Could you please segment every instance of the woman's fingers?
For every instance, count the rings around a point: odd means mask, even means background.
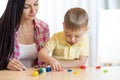
[[[25,67],[19,60],[15,59],[14,60],[17,65],[18,66],[22,68],[23,69],[25,69]]]
[[[7,69],[12,70],[17,70],[22,71],[20,70],[25,70],[25,68],[23,64],[19,61],[16,59],[11,59],[13,60],[9,61],[7,68]]]
[[[11,64],[9,68],[10,70],[17,71],[22,71],[22,68],[19,67],[15,64]]]

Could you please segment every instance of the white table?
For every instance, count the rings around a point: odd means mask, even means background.
[[[38,75],[40,76],[34,77],[32,76],[32,72],[36,70],[33,68],[28,68],[24,71],[10,71],[6,70],[0,71],[0,80],[120,80],[120,66],[115,66],[113,67],[101,67],[101,69],[97,69],[94,67],[88,67],[84,70],[77,68],[71,68],[72,70],[72,72],[68,72],[67,70],[69,69],[64,69],[63,71],[59,72],[47,72],[40,74]],[[105,74],[103,70],[108,70],[107,74],[106,72]],[[75,76],[74,72],[78,72],[80,74],[76,74]]]

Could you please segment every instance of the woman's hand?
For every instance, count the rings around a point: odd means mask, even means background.
[[[60,64],[57,60],[53,60],[55,61],[50,61],[49,64],[52,69],[56,71],[62,71],[63,70]]]
[[[11,60],[10,60],[7,66],[7,69],[15,71],[20,71],[25,70],[25,66],[18,60],[14,58]]]

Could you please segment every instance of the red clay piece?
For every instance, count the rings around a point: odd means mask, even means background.
[[[86,66],[80,66],[80,69],[86,69]]]
[[[102,67],[100,66],[96,66],[96,69],[100,69]]]

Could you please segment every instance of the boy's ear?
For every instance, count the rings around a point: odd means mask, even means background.
[[[63,21],[63,30],[65,26],[64,22]]]
[[[88,29],[88,25],[85,29],[85,31],[88,31],[89,27]]]

